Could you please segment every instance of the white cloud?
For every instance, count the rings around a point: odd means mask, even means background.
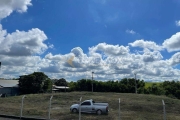
[[[180,19],[179,21],[175,21],[176,26],[180,26]]]
[[[40,56],[22,56],[16,57],[4,55],[0,55],[0,60],[2,63],[1,73],[0,74],[1,76],[6,78],[10,78],[10,76],[15,77],[19,77],[21,75],[29,74],[35,71],[38,71],[40,66],[41,61],[42,63],[42,58],[41,60]]]
[[[179,51],[180,49],[180,32],[177,32],[177,33],[173,35],[168,39],[166,39],[163,43],[163,47],[167,49],[169,51],[167,52]]]
[[[135,34],[137,33],[133,30],[131,30],[127,29],[126,32],[127,33],[131,34]]]
[[[178,57],[172,57],[173,59],[167,60],[162,60],[163,58],[159,51],[151,51],[146,49],[140,54],[131,53],[127,52],[126,54],[120,55],[108,54],[103,58],[104,53],[107,52],[107,48],[108,44],[104,43],[102,44],[106,46],[101,49],[99,48],[99,44],[94,47],[93,51],[94,54],[85,54],[80,47],[73,48],[70,53],[64,54],[56,54],[48,53],[43,59],[39,56],[22,56],[16,57],[4,55],[0,55],[0,61],[2,61],[2,72],[3,70],[2,76],[7,76],[8,74],[17,76],[25,74],[29,74],[35,71],[40,71],[44,72],[51,78],[59,78],[63,77],[69,80],[75,80],[83,78],[90,78],[91,71],[95,71],[95,79],[103,80],[116,79],[120,79],[124,77],[134,77],[132,72],[136,71],[137,73],[142,79],[147,80],[151,79],[152,81],[154,80],[161,79],[161,77],[172,78],[177,78],[180,71],[172,67],[170,61],[176,61],[174,58]],[[68,64],[67,60],[74,55],[73,63],[74,67]],[[120,46],[114,45],[110,45],[112,51],[118,51]],[[92,52],[92,49],[89,49],[89,53]],[[95,50],[101,50],[101,53]],[[175,63],[179,64],[179,60]]]
[[[178,52],[174,54],[169,60],[170,64],[174,66],[175,65],[176,65],[180,64],[180,52]]]
[[[76,57],[83,57],[84,54],[82,49],[79,47],[75,47],[77,48],[74,48],[71,50],[71,54],[72,52],[75,56]]]
[[[0,55],[20,56],[25,56],[29,55],[40,54],[42,53],[48,48],[46,44],[43,43],[47,38],[43,31],[42,31],[37,28],[28,31],[28,32],[16,30],[15,32],[11,33],[7,33],[7,31],[5,30],[3,30],[1,23],[0,25]],[[21,12],[19,13],[26,12],[28,8],[28,6],[32,5],[31,2],[31,0],[1,0],[0,3],[0,19],[2,19],[8,16],[14,11]]]
[[[7,33],[7,31],[3,29],[2,25],[0,23],[0,60],[2,63],[2,71],[0,74],[1,76],[6,78],[18,76],[31,73],[35,71],[38,71],[43,65],[45,66],[46,64],[42,64],[45,60],[40,57],[41,56],[35,56],[44,53],[44,51],[48,49],[48,47],[44,42],[47,38],[47,37],[44,32],[37,28],[34,28],[28,31],[23,31],[15,30],[17,31],[11,33]],[[22,13],[27,11],[28,7],[29,6],[33,4],[29,3],[32,1],[30,0],[1,0],[0,3],[0,20],[8,16],[14,11],[16,11]]]
[[[126,74],[126,77],[134,77],[132,72],[136,71],[139,76],[143,79],[147,80],[151,80],[153,81],[162,79],[162,77],[167,78],[174,78],[174,79],[178,77],[179,70],[173,68],[170,63],[170,60],[163,60],[162,61],[163,57],[159,51],[151,51],[147,49],[144,49],[144,50],[141,54],[127,53],[122,56],[123,55],[116,55],[107,54],[105,58],[103,58],[103,55],[107,49],[100,49],[102,53],[99,53],[99,49],[95,49],[99,44],[94,47],[90,47],[93,49],[89,49],[89,53],[93,52],[95,54],[88,54],[83,53],[83,50],[79,47],[73,48],[71,51],[73,52],[63,55],[54,55],[50,54],[46,55],[45,59],[48,59],[46,63],[42,63],[41,71],[42,70],[52,75],[53,73],[60,74],[61,72],[64,73],[71,75],[73,75],[67,79],[71,79],[74,78],[75,80],[83,78],[87,77],[86,76],[85,74],[89,73],[89,75],[91,71],[94,71],[96,75],[95,79],[100,79],[105,80],[112,79],[118,79],[123,78]],[[68,56],[75,56],[73,61],[74,67],[68,65],[67,60],[63,61],[62,57],[68,58]],[[113,50],[117,51],[119,48],[115,45],[111,45],[111,47],[115,47]],[[106,46],[108,44],[102,43]],[[170,73],[167,72],[170,70]]]
[[[143,57],[143,61],[146,62],[152,62],[157,61],[162,59],[163,57],[159,51],[154,51],[152,52],[147,49],[145,49],[144,52]]]
[[[8,16],[14,11],[21,12],[19,13],[26,12],[28,8],[28,6],[29,6],[33,5],[31,4],[31,0],[0,0],[0,20]]]
[[[54,48],[54,45],[52,44],[51,43],[48,47],[52,49]]]
[[[67,58],[66,57],[68,56],[59,54],[55,55],[51,54],[53,53],[48,53],[45,57],[45,59],[56,61],[66,60]]]
[[[125,54],[129,53],[129,48],[127,45],[126,47],[117,45],[111,45],[104,43],[100,43],[96,46],[92,46],[94,47],[89,48],[90,54],[94,54],[92,53],[97,52],[99,51],[105,53],[107,55],[118,56],[123,55],[127,55]]]
[[[0,55],[20,56],[25,56],[37,54],[41,54],[48,48],[46,44],[42,43],[47,39],[47,37],[44,32],[40,30],[37,28],[30,30],[28,32],[16,30],[17,31],[10,34],[5,31],[7,30],[2,30],[2,26],[0,29]]]
[[[20,66],[33,67],[34,67],[38,65],[41,60],[40,56],[20,56],[16,57],[12,56],[0,55],[1,59],[0,60],[2,61],[2,65],[9,66],[18,66],[16,67]]]
[[[161,50],[164,48],[161,46],[156,44],[155,42],[151,41],[146,41],[142,39],[140,40],[136,40],[135,42],[131,43],[129,43],[130,46],[135,47],[147,48],[153,50]]]
[[[68,80],[77,80],[83,78],[91,78],[91,72],[94,71],[94,79],[103,80],[110,80],[114,79],[118,80],[125,77],[134,77],[133,72],[136,71],[137,73],[137,77],[141,77],[141,79],[154,81],[162,79],[161,77],[172,79],[176,79],[179,77],[180,71],[179,69],[175,69],[174,66],[180,64],[180,52],[176,53],[168,60],[163,60],[163,57],[160,51],[165,48],[169,51],[175,51],[180,50],[180,33],[177,33],[170,38],[164,41],[163,46],[159,45],[153,41],[137,40],[132,43],[127,44],[130,46],[116,45],[104,43],[100,43],[94,46],[90,46],[87,55],[81,47],[76,47],[72,49],[70,53],[62,54],[57,54],[49,53],[45,54],[45,57],[39,55],[46,53],[44,52],[50,48],[54,48],[53,44],[45,43],[47,37],[45,33],[41,30],[37,28],[33,28],[27,31],[22,31],[16,30],[15,32],[9,33],[3,29],[0,23],[0,60],[2,63],[2,68],[0,74],[1,77],[9,78],[18,77],[25,74],[29,74],[35,71],[39,71],[44,72],[51,78],[59,78],[63,77]],[[0,20],[10,15],[14,11],[21,12],[26,12],[28,8],[31,4],[31,0],[0,0]],[[107,20],[113,22],[119,19],[117,15],[116,17],[116,13],[107,15],[114,16],[111,20],[107,18],[103,19],[99,14],[98,11],[91,6],[91,10],[94,16],[94,20],[101,22],[107,22]],[[132,53],[129,46],[135,47],[139,47],[143,48],[143,51],[139,53]],[[132,34],[137,34],[134,30],[126,30],[127,33]],[[73,57],[72,61],[73,67],[67,61],[72,58]]]

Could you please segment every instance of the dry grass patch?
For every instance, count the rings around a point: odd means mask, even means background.
[[[52,105],[51,116],[52,119],[63,120],[78,120],[78,114],[72,114],[69,109],[72,104],[77,103],[79,102],[79,98],[82,96],[82,100],[91,99],[93,99],[98,102],[108,102],[109,104],[109,110],[110,110],[108,115],[101,115],[99,116],[95,114],[82,114],[82,120],[118,120],[118,98],[121,98],[121,114],[122,120],[163,120],[162,101],[163,98],[166,104],[167,116],[167,120],[179,120],[180,118],[180,101],[176,99],[169,98],[164,96],[146,95],[138,94],[113,93],[103,93],[93,92],[95,93],[87,92],[70,92],[68,93],[53,93]],[[48,114],[49,100],[52,94],[31,94],[29,95],[25,95],[27,96],[24,100],[24,108],[23,115],[26,116],[39,117],[44,118],[48,118]],[[22,96],[14,96],[16,97],[0,98],[0,113],[3,114],[14,115],[18,115],[20,114],[20,110],[21,100]]]

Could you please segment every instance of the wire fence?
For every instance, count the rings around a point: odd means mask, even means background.
[[[145,104],[138,103],[134,105],[135,104],[130,102],[125,104],[124,101],[126,101],[122,98],[114,99],[113,104],[111,102],[109,105],[109,111],[108,115],[103,115],[101,116],[97,115],[81,114],[81,108],[80,106],[78,114],[72,114],[70,110],[70,106],[75,103],[81,104],[80,103],[86,99],[82,97],[84,96],[77,96],[75,99],[75,96],[68,96],[70,95],[64,96],[58,96],[56,93],[55,95],[51,94],[45,95],[40,96],[42,97],[37,97],[33,98],[33,95],[23,96],[17,97],[19,96],[15,96],[16,99],[7,99],[1,98],[8,101],[4,102],[9,104],[4,104],[1,102],[0,114],[11,115],[19,116],[19,118],[25,117],[40,118],[48,119],[48,120],[52,119],[71,120],[75,120],[98,119],[119,120],[129,119],[129,115],[130,117],[133,111],[129,110],[134,108],[134,111],[138,111],[134,114],[138,114],[137,116],[140,116],[138,110],[145,111],[150,117],[152,112],[158,112],[161,119],[162,120],[167,120],[167,113],[171,111],[169,110],[166,111],[166,101],[162,100],[161,104],[159,100],[159,106],[156,107],[157,111],[152,111],[155,110],[151,108],[150,104],[145,105]],[[135,119],[139,118],[135,116],[134,119]],[[63,99],[68,99],[66,100],[61,100]],[[66,97],[68,98],[63,98]],[[108,102],[108,97],[107,100]]]

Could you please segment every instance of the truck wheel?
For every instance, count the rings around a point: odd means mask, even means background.
[[[72,111],[73,113],[77,113],[77,109],[74,108]]]
[[[96,111],[97,115],[101,115],[102,113],[102,111],[100,110],[98,110]]]

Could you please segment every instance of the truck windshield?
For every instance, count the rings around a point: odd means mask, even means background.
[[[84,102],[80,105],[91,105],[91,103],[89,102]]]

